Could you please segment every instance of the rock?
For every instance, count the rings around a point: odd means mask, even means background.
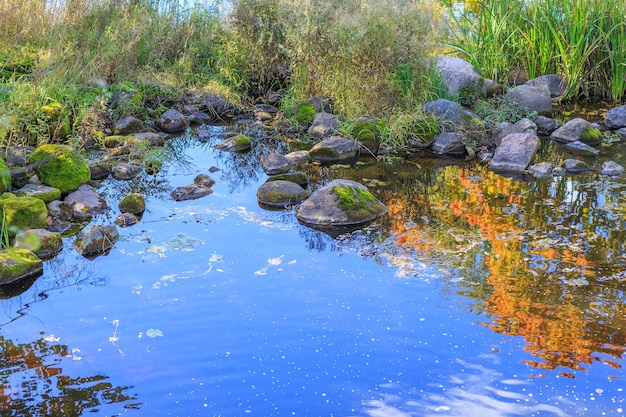
[[[63,145],[47,144],[39,147],[29,156],[29,163],[34,165],[34,169],[39,179],[42,183],[58,189],[64,194],[76,190],[82,185],[90,181],[91,175],[87,162],[75,151],[71,147]]]
[[[26,249],[16,248],[8,248],[0,251],[0,285],[8,284],[35,276],[40,276],[43,272],[43,262],[33,252]]]
[[[134,214],[128,213],[121,213],[116,219],[114,223],[118,226],[123,228],[126,227],[136,224],[138,222],[138,218]]]
[[[175,133],[183,131],[189,126],[189,121],[185,115],[175,109],[170,109],[163,113],[157,123],[160,129],[167,133]]]
[[[274,91],[268,91],[265,97],[267,101],[270,105],[274,105],[278,104],[281,99],[282,99],[283,95],[282,93]]]
[[[204,100],[204,108],[200,109],[207,112],[212,117],[212,121],[228,119],[232,118],[237,115],[241,113],[241,110],[231,102],[225,98],[218,95],[212,95]]]
[[[557,98],[561,96],[565,93],[566,85],[565,81],[561,76],[553,74],[548,74],[541,76],[537,77],[526,82],[525,85],[528,85],[532,87],[540,87],[545,86],[548,90],[551,98]]]
[[[536,112],[540,114],[545,113],[550,113],[552,110],[552,102],[550,92],[546,85],[540,84],[534,86],[526,84],[522,84],[511,89],[505,95],[505,101],[511,106],[522,112]]]
[[[19,197],[32,197],[37,198],[47,203],[60,199],[61,193],[58,188],[51,187],[39,184],[27,184],[22,187],[14,192],[15,195]]]
[[[529,174],[537,178],[543,178],[548,177],[552,173],[553,167],[551,163],[547,162],[542,162],[540,163],[531,165],[528,169]]]
[[[128,195],[127,195],[121,199],[118,205],[120,212],[125,213],[136,214],[140,214],[144,212],[146,207],[145,199],[142,194],[138,193],[133,193]]]
[[[626,127],[626,105],[622,105],[611,109],[606,112],[605,117],[605,123],[608,129],[614,130]]]
[[[486,95],[486,91],[484,79],[476,69],[468,62],[460,58],[449,56],[437,56],[437,69],[449,93],[453,96],[458,96],[464,100],[470,99],[472,102],[476,97]]]
[[[35,150],[35,148],[31,146],[13,146],[6,148],[5,161],[8,165],[12,167],[19,166],[24,166],[28,164],[30,156]]]
[[[302,150],[300,151],[295,151],[285,155],[285,157],[289,162],[291,164],[295,164],[303,162],[307,162],[309,159],[308,151]]]
[[[53,232],[43,229],[31,229],[18,233],[15,238],[15,243],[14,247],[18,248],[27,249],[33,252],[41,259],[48,259],[53,257],[61,251],[63,247],[63,243],[61,234],[57,232]]]
[[[460,137],[454,132],[445,132],[438,135],[435,140],[430,147],[433,152],[441,155],[460,156],[464,156],[466,153],[466,148]]]
[[[616,131],[616,132],[620,137],[622,140],[625,139],[626,139],[626,128],[621,128]]]
[[[114,179],[119,180],[129,180],[134,178],[141,173],[143,169],[141,166],[130,163],[121,163],[112,167],[111,172]]]
[[[124,145],[126,141],[126,136],[118,135],[114,135],[110,136],[106,136],[104,139],[104,147],[108,149],[116,148]]]
[[[143,129],[144,125],[142,121],[137,118],[133,116],[129,116],[119,120],[114,124],[113,129],[114,135],[127,135],[133,133],[139,132]]]
[[[67,196],[64,201],[72,207],[73,218],[85,218],[102,213],[110,209],[105,200],[105,199],[100,196],[92,186],[84,185],[77,190]]]
[[[503,138],[501,143],[496,149],[490,166],[493,171],[499,172],[503,171],[508,172],[516,172],[520,173],[525,171],[537,151],[539,144],[539,138],[533,133],[526,132],[524,133],[513,133],[508,135]]]
[[[535,122],[534,122],[527,118],[522,118],[522,119],[516,122],[513,126],[514,131],[517,133],[531,132],[537,135],[538,127]]]
[[[374,155],[378,153],[383,132],[387,129],[383,121],[379,119],[371,117],[360,117],[351,126],[352,134],[356,140],[358,140],[361,146],[361,152],[365,154]]]
[[[0,216],[4,209],[6,227],[9,236],[14,236],[20,231],[39,228],[45,228],[48,213],[45,203],[40,199],[32,197],[18,197],[13,194],[5,193],[0,196]]]
[[[321,141],[314,145],[308,152],[309,159],[313,161],[317,161],[324,164],[343,163],[350,163],[354,161],[358,154],[358,147],[354,140],[348,139],[340,136],[336,136]]]
[[[6,163],[3,158],[0,158],[0,194],[3,193],[9,189],[11,185],[11,175],[8,167]]]
[[[356,182],[347,180],[335,180],[314,192],[311,196],[299,205],[296,210],[298,220],[307,225],[323,227],[336,227],[360,225],[369,222],[386,213],[387,208],[367,190],[365,186]]]
[[[581,118],[576,118],[569,121],[559,128],[554,131],[550,136],[551,139],[560,142],[566,143],[573,142],[578,140],[589,145],[595,145],[600,143],[602,139],[602,133],[597,129],[593,128],[589,122]]]
[[[316,138],[321,139],[327,138],[337,133],[338,125],[337,117],[335,115],[328,113],[316,113],[312,123],[308,130],[308,134]]]
[[[436,117],[444,122],[444,130],[447,130],[462,123],[462,108],[458,103],[445,99],[436,99],[438,100],[431,101],[424,104],[423,107],[425,113]]]
[[[215,182],[211,177],[205,174],[200,174],[194,178],[194,183],[178,187],[170,193],[172,197],[175,201],[181,201],[197,199],[210,194],[213,192],[211,188]]]
[[[70,221],[73,216],[73,211],[71,205],[63,201],[56,200],[47,204],[48,211],[47,226],[47,230],[54,232],[59,232],[61,233],[69,229],[72,225]]]
[[[548,136],[557,129],[561,126],[561,121],[554,119],[541,115],[539,115],[534,121],[537,127],[537,134],[544,136]]]
[[[578,173],[588,171],[590,170],[590,166],[583,161],[574,159],[566,159],[562,162],[561,167],[563,168],[569,173]]]
[[[168,137],[168,135],[164,133],[148,132],[142,132],[138,133],[135,133],[131,136],[138,142],[143,143],[151,147],[159,147],[164,145]]]
[[[257,198],[260,205],[275,208],[285,208],[297,204],[306,199],[309,195],[307,191],[299,185],[293,182],[282,180],[277,180],[264,183],[259,188],[257,192]]]
[[[269,177],[266,181],[267,182],[282,180],[293,182],[305,188],[308,184],[309,180],[307,175],[303,172],[299,171],[292,173],[287,173],[274,175]]]
[[[572,154],[579,155],[599,155],[600,151],[582,142],[577,140],[577,141],[566,143],[562,145],[565,150]]]
[[[89,166],[91,179],[93,181],[97,181],[102,180],[108,177],[110,173],[109,167],[105,163],[96,161],[92,161],[87,165]]]
[[[608,161],[603,163],[601,173],[602,175],[615,176],[619,176],[623,174],[625,169],[620,165],[613,161]]]
[[[193,123],[201,125],[211,123],[213,120],[213,118],[205,112],[195,111],[188,116],[190,123]]]
[[[558,166],[553,168],[552,173],[553,176],[563,176],[567,173],[566,172],[565,168]]]
[[[221,151],[232,152],[242,152],[246,151],[250,149],[252,144],[250,138],[243,134],[240,134],[227,138],[213,148]]]
[[[115,225],[102,226],[96,225],[98,226],[92,226],[80,233],[74,243],[74,245],[78,253],[84,256],[90,257],[99,255],[105,253],[111,249],[119,238],[119,234]]]
[[[207,188],[211,188],[215,183],[215,180],[208,175],[206,174],[198,174],[194,179],[194,184]]]
[[[325,96],[317,96],[308,100],[308,103],[311,104],[317,113],[332,113],[332,102],[330,98]]]
[[[277,152],[273,152],[266,155],[263,155],[260,159],[260,163],[263,170],[267,175],[283,174],[287,172],[291,169],[291,164],[287,158],[283,155]]]

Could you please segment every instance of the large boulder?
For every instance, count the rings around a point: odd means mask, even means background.
[[[6,191],[10,188],[11,184],[11,175],[8,167],[5,161],[0,156],[0,194]]]
[[[72,209],[73,217],[78,218],[85,218],[108,211],[109,207],[103,197],[92,187],[87,185],[83,185],[77,190],[67,195],[64,201],[67,205],[68,203]]]
[[[496,149],[491,164],[491,170],[499,172],[503,171],[508,172],[515,172],[519,173],[524,172],[532,160],[539,146],[539,138],[533,133],[525,132],[527,133],[513,133],[508,135],[503,138],[501,143]]]
[[[296,208],[298,220],[305,224],[322,228],[352,226],[360,225],[373,220],[387,212],[386,206],[373,196],[364,185],[350,180],[336,180],[317,190]]]
[[[287,208],[299,203],[307,198],[309,195],[307,191],[299,185],[291,181],[279,180],[264,183],[259,188],[257,192],[257,198],[260,206],[274,208]]]
[[[562,126],[554,131],[550,136],[550,138],[558,142],[567,143],[578,141],[580,141],[588,145],[596,145],[600,143],[603,137],[601,132],[597,128],[593,127],[591,123],[584,119],[580,118],[574,118],[566,123]]]
[[[511,106],[516,108],[520,111],[529,112],[536,112],[540,114],[549,114],[552,110],[552,98],[547,85],[543,84],[532,85],[525,84],[514,87],[505,94],[505,101]]]
[[[11,237],[20,231],[29,229],[40,228],[45,228],[48,213],[46,205],[41,199],[30,197],[18,197],[13,194],[5,193],[0,196],[0,216],[4,212],[8,233]]]
[[[82,185],[90,181],[91,177],[91,173],[88,165],[85,159],[77,152],[67,145],[47,144],[39,147],[29,156],[29,163],[33,165],[35,172],[42,183],[58,189],[64,194],[76,190]]]
[[[437,69],[449,93],[453,96],[458,96],[466,99],[475,97],[486,94],[485,82],[483,78],[473,65],[461,58],[449,56],[437,56]]]
[[[626,127],[626,105],[622,105],[611,109],[606,112],[605,117],[605,123],[608,128],[613,130],[622,128]]]
[[[336,136],[321,141],[314,145],[308,152],[309,159],[313,161],[317,161],[324,164],[345,163],[351,163],[356,159],[359,150],[357,144],[354,140],[338,136]]]
[[[176,109],[170,109],[163,113],[158,121],[158,125],[160,129],[167,133],[175,133],[183,131],[189,126],[189,122],[188,118]]]
[[[312,123],[308,130],[308,134],[316,138],[321,139],[327,138],[337,133],[338,125],[337,117],[333,114],[321,112],[316,114],[315,115]]]
[[[463,111],[461,105],[455,102],[441,98],[436,100],[428,102],[423,105],[423,109],[426,114],[434,116],[442,121],[445,130],[449,130],[461,124]]]
[[[115,225],[101,226],[98,225],[90,227],[79,234],[75,240],[74,245],[79,254],[87,257],[91,257],[108,252],[112,248],[119,237],[119,234]]]
[[[16,248],[9,248],[0,251],[0,286],[35,276],[40,276],[43,272],[43,262],[31,251],[26,249]]]
[[[566,85],[565,80],[561,76],[554,74],[548,74],[541,76],[537,77],[526,82],[525,85],[528,85],[532,87],[539,87],[546,86],[552,99],[557,98],[561,96],[565,93]]]

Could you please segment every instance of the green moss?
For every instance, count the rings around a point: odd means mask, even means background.
[[[343,186],[339,187],[334,187],[333,189],[339,201],[339,207],[344,211],[370,211],[373,202],[374,203],[378,200],[368,191],[358,187]]]
[[[18,190],[14,192],[18,197],[30,197],[37,198],[47,203],[57,200],[61,199],[61,193],[59,189],[52,187],[46,187],[44,188],[40,187],[37,189],[24,189]]]
[[[356,122],[355,123],[352,128],[352,131],[354,138],[362,142],[366,141],[370,141],[379,139],[384,128],[385,127],[384,122],[380,121],[376,122],[371,120],[364,120],[366,121]]]
[[[420,117],[413,120],[409,129],[410,136],[424,143],[428,143],[432,142],[439,131],[438,122],[436,118],[432,116],[423,116],[425,117]]]
[[[10,188],[11,182],[11,177],[9,169],[4,159],[0,158],[0,193],[2,193],[6,191]]]
[[[60,189],[62,193],[67,193],[75,190],[82,185],[90,181],[91,175],[87,162],[76,152],[67,146],[61,145],[47,144],[39,147],[29,158],[29,163],[36,165],[35,171],[42,183]]]
[[[292,173],[289,173],[273,175],[267,179],[267,182],[275,181],[280,180],[290,181],[300,185],[304,185],[309,183],[308,177],[305,173],[301,172],[296,172]]]
[[[19,279],[25,278],[32,274],[40,273],[42,269],[42,262],[31,250],[16,248],[9,248],[4,250],[0,250],[0,285],[9,283]]]
[[[601,142],[603,138],[602,132],[598,129],[591,126],[587,126],[581,133],[580,137],[580,141],[586,144],[592,145],[597,144]]]
[[[122,135],[114,135],[110,136],[106,136],[104,139],[104,147],[107,148],[113,148],[121,146],[125,143],[126,137]]]
[[[69,116],[64,114],[63,106],[57,102],[52,103],[41,107],[41,112],[43,113],[44,117],[49,124],[51,136],[55,136],[61,138],[66,138],[71,133],[71,124]]]
[[[32,197],[18,197],[9,193],[5,193],[0,196],[0,213],[4,210],[6,222],[8,226],[8,232],[10,236],[16,235],[19,231],[28,229],[45,228],[48,212],[45,203],[40,199]]]
[[[233,138],[233,142],[236,146],[240,147],[249,146],[252,144],[251,140],[248,136],[241,134],[234,136]]]
[[[142,194],[137,193],[133,193],[124,197],[119,203],[119,208],[120,212],[124,213],[139,214],[145,212],[145,200]]]
[[[315,108],[312,104],[307,102],[307,103],[300,104],[297,108],[295,116],[297,122],[301,124],[310,124],[312,123],[317,112]]]

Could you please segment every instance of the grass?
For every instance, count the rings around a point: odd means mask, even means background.
[[[6,249],[10,247],[9,234],[9,227],[7,222],[5,209],[3,207],[2,212],[2,216],[0,228],[0,250]]]

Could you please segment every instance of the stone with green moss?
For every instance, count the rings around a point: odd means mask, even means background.
[[[140,214],[144,212],[146,207],[145,200],[142,194],[138,193],[133,193],[126,196],[120,201],[118,206],[121,213]]]
[[[290,181],[278,180],[276,181],[266,182],[260,186],[257,192],[257,198],[260,205],[275,208],[286,208],[301,202],[309,196],[308,192],[299,185]]]
[[[309,182],[308,176],[302,171],[297,172],[280,174],[270,176],[266,181],[267,182],[282,180],[293,182],[301,186],[306,187]]]
[[[312,123],[317,112],[313,104],[306,102],[295,107],[294,112],[296,121],[300,124],[307,125]]]
[[[19,231],[38,228],[45,228],[48,213],[46,205],[41,199],[30,197],[18,197],[10,193],[5,193],[0,196],[0,217],[4,212],[5,222],[9,236],[15,236]]]
[[[65,114],[63,106],[57,102],[53,102],[40,108],[41,112],[48,123],[51,137],[66,138],[71,132],[71,121],[69,115]]]
[[[77,189],[82,185],[90,181],[91,177],[91,173],[88,165],[83,157],[69,146],[52,144],[47,144],[39,147],[30,155],[29,162],[35,166],[34,170],[42,183],[60,189],[62,194],[68,193]]]
[[[106,136],[104,139],[104,147],[109,149],[118,147],[124,145],[124,144],[126,140],[126,136],[122,135],[113,135],[111,136]]]
[[[603,136],[602,132],[598,129],[592,126],[588,126],[583,129],[580,135],[580,141],[588,145],[592,146],[600,144],[602,142]]]
[[[426,148],[430,146],[439,132],[439,123],[436,117],[432,116],[422,116],[413,119],[407,129],[408,135],[411,139],[413,147]]]
[[[51,187],[40,184],[36,184],[28,183],[13,193],[19,197],[32,197],[37,198],[47,203],[57,200],[61,199],[61,191],[57,188]]]
[[[43,262],[31,251],[26,249],[16,248],[8,248],[0,251],[0,285],[10,284],[10,283],[35,276],[41,275],[43,271]]]
[[[364,185],[350,180],[335,180],[327,185],[317,190],[297,208],[297,216],[300,221],[308,225],[317,226],[324,228],[331,227],[356,226],[369,222],[386,213],[387,207],[372,195]]]
[[[251,147],[252,143],[251,139],[247,136],[243,134],[240,134],[227,138],[219,144],[215,146],[215,149],[222,151],[233,152],[243,152],[249,150]]]
[[[361,117],[352,124],[352,133],[355,139],[360,142],[366,153],[376,155],[380,145],[383,134],[388,130],[386,125],[382,120],[369,117]]]
[[[11,178],[10,171],[6,163],[3,158],[0,158],[0,193],[2,193],[6,191],[10,188],[11,184]]]
[[[60,232],[51,232],[45,229],[30,229],[16,235],[14,247],[26,249],[33,251],[40,259],[48,259],[59,253],[63,247],[63,241]]]
[[[358,154],[358,144],[353,140],[346,138],[335,136],[321,141],[314,145],[308,152],[309,159],[325,164],[346,163],[350,163],[354,161]]]

